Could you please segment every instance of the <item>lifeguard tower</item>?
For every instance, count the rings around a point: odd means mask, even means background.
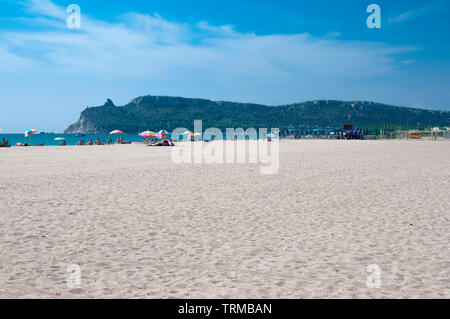
[[[354,130],[354,123],[351,117],[351,115],[349,115],[347,120],[344,121],[343,128],[345,130]]]

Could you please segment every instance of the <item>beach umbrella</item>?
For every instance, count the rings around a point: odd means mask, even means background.
[[[58,137],[53,140],[57,141],[61,141],[66,139],[65,138],[59,137]]]
[[[163,130],[162,130],[158,132],[158,134],[162,134],[166,135],[169,133],[167,131]]]
[[[158,139],[165,139],[168,137],[166,135],[161,133],[157,133],[156,136]]]
[[[121,131],[119,130],[115,130],[109,133],[110,135],[121,134],[125,134]]]
[[[29,130],[28,129],[25,133],[25,137],[30,137],[30,145],[32,145],[31,136],[36,133],[37,133],[37,130],[33,129]]]
[[[151,131],[146,131],[138,134],[140,135],[138,136],[145,137],[156,137],[156,133]]]
[[[270,138],[275,138],[275,135],[273,134],[268,134],[267,137]]]
[[[32,130],[27,130],[25,133],[25,137],[28,137],[36,133],[38,131],[34,129],[30,129]]]
[[[75,137],[85,137],[85,134],[81,133],[77,133],[76,135],[75,133]]]

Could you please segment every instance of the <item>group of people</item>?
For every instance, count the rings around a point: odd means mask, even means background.
[[[111,139],[106,140],[102,141],[98,138],[94,142],[91,138],[85,145],[84,139],[80,139],[76,146],[90,145],[110,145],[114,144],[113,140]],[[165,140],[161,141],[144,139],[141,144],[146,144],[150,146],[175,146],[171,140]],[[0,143],[0,148],[10,147],[9,141],[3,137]],[[132,144],[124,140],[123,137],[117,138],[116,144]],[[60,142],[59,146],[66,146],[67,144],[65,139]],[[17,143],[16,146],[30,146],[27,144]],[[44,146],[42,144],[35,146]]]
[[[4,138],[2,138],[2,140],[0,144],[0,147],[10,147],[8,140],[7,140]]]
[[[111,145],[115,143],[113,141],[110,137],[107,141],[106,139],[102,141],[98,138],[95,141],[95,142],[91,139],[85,144],[84,140],[82,139],[76,144],[77,146],[88,145],[90,146],[95,145]],[[121,138],[118,138],[115,144],[130,144],[130,142],[125,141],[122,136]],[[63,140],[60,145],[63,146],[67,145],[66,144],[65,140],[64,142]]]
[[[162,141],[159,141],[155,139],[150,140],[145,138],[142,140],[142,144],[144,144],[150,146],[175,146],[175,145],[172,140],[168,140],[166,139]]]

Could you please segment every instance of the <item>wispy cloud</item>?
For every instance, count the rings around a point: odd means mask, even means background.
[[[25,7],[28,12],[32,14],[43,15],[55,18],[64,19],[65,15],[65,9],[55,4],[49,0],[26,0],[18,2]]]
[[[411,20],[423,17],[440,9],[443,5],[440,1],[436,3],[432,3],[427,5],[427,6],[404,12],[395,14],[389,18],[389,23],[402,23]]]
[[[34,23],[41,23],[46,27],[46,31],[0,33],[2,41],[11,59],[16,60],[20,58],[20,52],[26,51],[28,56],[34,63],[54,72],[70,72],[94,75],[100,77],[114,77],[121,76],[150,78],[167,77],[176,77],[181,73],[201,75],[203,78],[256,79],[264,81],[290,81],[325,76],[331,79],[340,78],[370,77],[390,71],[398,65],[396,55],[413,49],[408,47],[394,47],[378,43],[338,41],[330,37],[316,38],[306,34],[286,35],[280,34],[264,36],[236,31],[232,25],[213,26],[204,21],[194,25],[190,25],[167,21],[158,14],[150,15],[135,13],[128,13],[115,23],[93,19],[83,14],[82,30],[54,28],[54,21],[48,21],[48,18],[56,19],[64,26],[66,16],[65,9],[48,0],[34,0],[25,2],[26,9],[35,15]]]

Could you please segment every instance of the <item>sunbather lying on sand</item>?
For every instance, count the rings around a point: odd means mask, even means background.
[[[164,147],[170,146],[168,147],[173,146],[175,146],[173,142],[169,142],[168,140],[165,140],[161,142],[157,142],[147,145],[150,146],[166,146]]]

